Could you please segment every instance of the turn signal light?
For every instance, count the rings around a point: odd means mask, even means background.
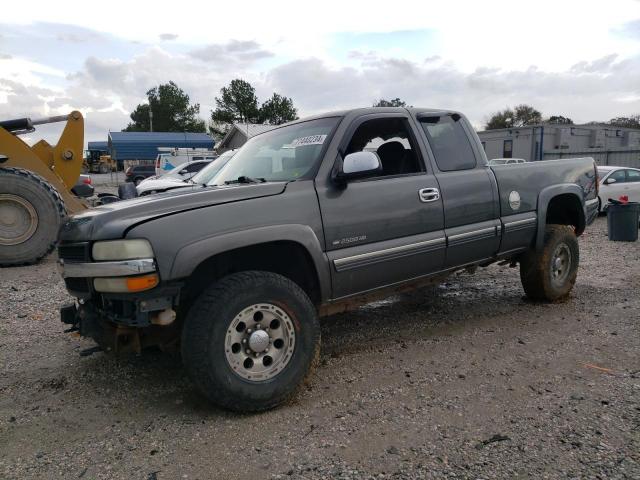
[[[147,275],[132,277],[94,278],[94,287],[98,292],[119,293],[133,293],[151,289],[158,285],[159,281],[159,276],[155,273]]]

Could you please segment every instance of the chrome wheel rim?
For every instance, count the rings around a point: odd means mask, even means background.
[[[556,247],[551,262],[551,274],[552,281],[555,285],[560,286],[564,284],[568,277],[572,264],[572,256],[568,245],[562,243]]]
[[[12,194],[0,194],[0,245],[16,245],[24,242],[31,238],[37,229],[38,221],[38,216],[35,209],[32,204],[23,198]]]
[[[273,304],[262,303],[249,306],[237,315],[230,324],[227,330],[225,340],[225,354],[227,362],[233,371],[244,379],[252,381],[260,381],[272,378],[280,373],[290,361],[295,347],[295,332],[292,320],[283,309]]]

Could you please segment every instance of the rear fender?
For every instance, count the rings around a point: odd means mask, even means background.
[[[576,227],[576,235],[582,234],[585,228],[587,215],[586,206],[584,198],[584,191],[579,185],[573,184],[561,184],[549,186],[543,189],[538,196],[538,224],[535,244],[536,250],[540,251],[544,243],[544,236],[547,219],[548,208],[551,201],[556,197],[567,194],[575,196],[576,200],[580,203],[581,207]]]

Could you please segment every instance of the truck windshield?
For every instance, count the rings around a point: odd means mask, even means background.
[[[311,172],[317,164],[324,145],[329,142],[332,130],[339,121],[339,117],[328,117],[295,124],[264,133],[250,139],[229,161],[219,173],[209,181],[207,185],[221,185],[238,181],[238,179],[255,179],[261,181],[290,181],[303,178]]]

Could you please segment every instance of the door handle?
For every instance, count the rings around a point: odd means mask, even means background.
[[[439,190],[436,188],[425,188],[418,191],[420,202],[427,203],[439,200],[440,196]]]

